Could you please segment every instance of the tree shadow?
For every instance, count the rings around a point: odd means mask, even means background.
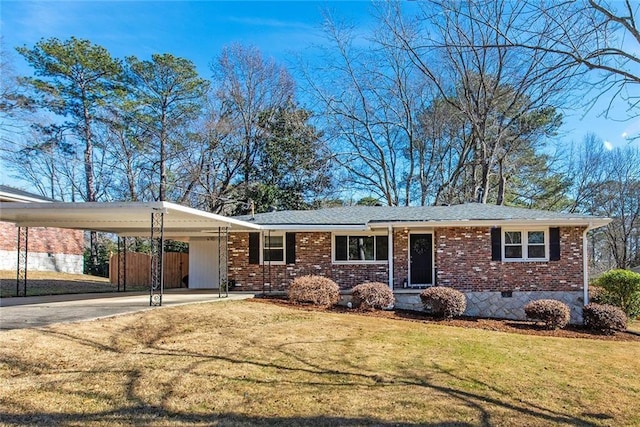
[[[269,417],[251,416],[232,413],[224,413],[200,415],[169,411],[160,406],[138,405],[111,411],[107,411],[90,414],[42,413],[23,415],[17,415],[0,412],[0,421],[6,425],[20,426],[27,425],[74,425],[86,423],[121,423],[126,420],[126,425],[155,425],[188,424],[230,426],[283,426],[290,427],[325,426],[329,427],[340,426],[383,426],[406,427],[470,427],[474,424],[454,420],[434,423],[413,423],[389,421],[363,417],[320,416],[298,417]]]
[[[0,411],[0,422],[9,425],[43,424],[60,425],[87,422],[124,422],[138,425],[176,423],[200,423],[222,425],[272,426],[330,425],[462,426],[472,425],[454,420],[436,423],[413,423],[391,422],[373,418],[321,416],[305,417],[265,417],[244,415],[230,412],[202,414],[183,413],[169,410],[169,404],[175,392],[175,385],[185,375],[208,375],[252,384],[265,384],[272,387],[291,385],[297,387],[326,387],[328,392],[336,387],[416,387],[431,395],[435,393],[446,396],[477,413],[477,423],[483,426],[492,426],[492,413],[508,412],[517,417],[528,417],[542,424],[594,426],[596,420],[610,419],[609,415],[583,413],[578,416],[553,410],[534,403],[514,400],[509,393],[481,380],[446,369],[436,364],[432,365],[434,372],[462,383],[471,383],[493,392],[494,396],[448,385],[411,372],[372,372],[354,362],[349,362],[346,369],[339,369],[328,359],[306,357],[295,350],[295,346],[311,344],[324,348],[330,345],[344,344],[344,340],[298,341],[260,347],[263,354],[277,354],[283,357],[283,362],[266,361],[261,358],[211,353],[169,348],[162,343],[164,339],[177,333],[176,325],[168,322],[155,323],[149,332],[139,337],[144,347],[136,350],[136,354],[174,358],[176,369],[166,371],[172,378],[163,385],[159,406],[151,404],[136,392],[144,378],[144,369],[120,370],[114,367],[87,371],[63,371],[67,373],[78,372],[89,375],[104,373],[119,373],[125,375],[126,404],[112,410],[84,413],[42,413],[23,406],[19,415]],[[114,335],[107,344],[73,333],[42,329],[42,333],[61,339],[92,347],[99,351],[124,354]],[[223,371],[202,374],[202,365],[219,362],[261,369],[269,369],[277,372],[268,379],[257,378],[246,368],[246,377],[227,376]],[[28,373],[34,367],[20,358],[2,358],[2,363]],[[138,337],[129,324],[113,334],[118,335],[126,330]],[[58,385],[56,380],[46,386],[55,389]],[[136,327],[145,328],[144,322],[138,322]],[[290,373],[301,373],[307,376],[291,375]],[[185,358],[191,361],[184,366]]]

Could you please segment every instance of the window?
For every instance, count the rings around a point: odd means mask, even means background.
[[[334,259],[339,262],[352,261],[356,262],[377,261],[388,261],[388,236],[384,235],[373,236],[363,235],[336,235],[334,239]]]
[[[284,262],[284,235],[264,235],[263,258],[263,262]]]
[[[503,240],[504,244],[503,251],[503,256],[505,260],[544,260],[548,259],[547,243],[548,239],[546,230],[505,230]]]

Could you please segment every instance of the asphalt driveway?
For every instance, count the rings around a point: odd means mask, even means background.
[[[254,293],[230,293],[228,297],[220,298],[217,290],[192,290],[181,289],[177,290],[167,290],[163,295],[163,307],[149,307],[149,292],[94,294],[56,295],[50,296],[0,298],[0,330],[4,330],[41,327],[56,323],[83,321],[165,307],[188,304],[252,298]]]

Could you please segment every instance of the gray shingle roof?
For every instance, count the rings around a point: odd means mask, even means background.
[[[285,225],[289,226],[298,225],[312,226],[345,225],[372,225],[376,223],[409,222],[505,221],[555,220],[559,222],[580,221],[588,222],[599,218],[582,215],[485,204],[472,203],[458,205],[444,206],[405,207],[373,206],[353,206],[301,211],[280,211],[256,214],[253,220],[250,215],[241,216],[235,218],[264,225]]]

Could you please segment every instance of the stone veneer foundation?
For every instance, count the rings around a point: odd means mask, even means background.
[[[464,314],[466,316],[521,320],[526,320],[524,306],[531,301],[541,299],[553,299],[561,301],[568,305],[571,311],[571,324],[582,324],[582,318],[583,296],[582,292],[560,291],[513,291],[510,297],[503,296],[502,292],[464,292],[467,299],[467,308]],[[422,305],[419,291],[396,291],[394,295],[396,299],[395,307],[401,309],[422,311]]]

